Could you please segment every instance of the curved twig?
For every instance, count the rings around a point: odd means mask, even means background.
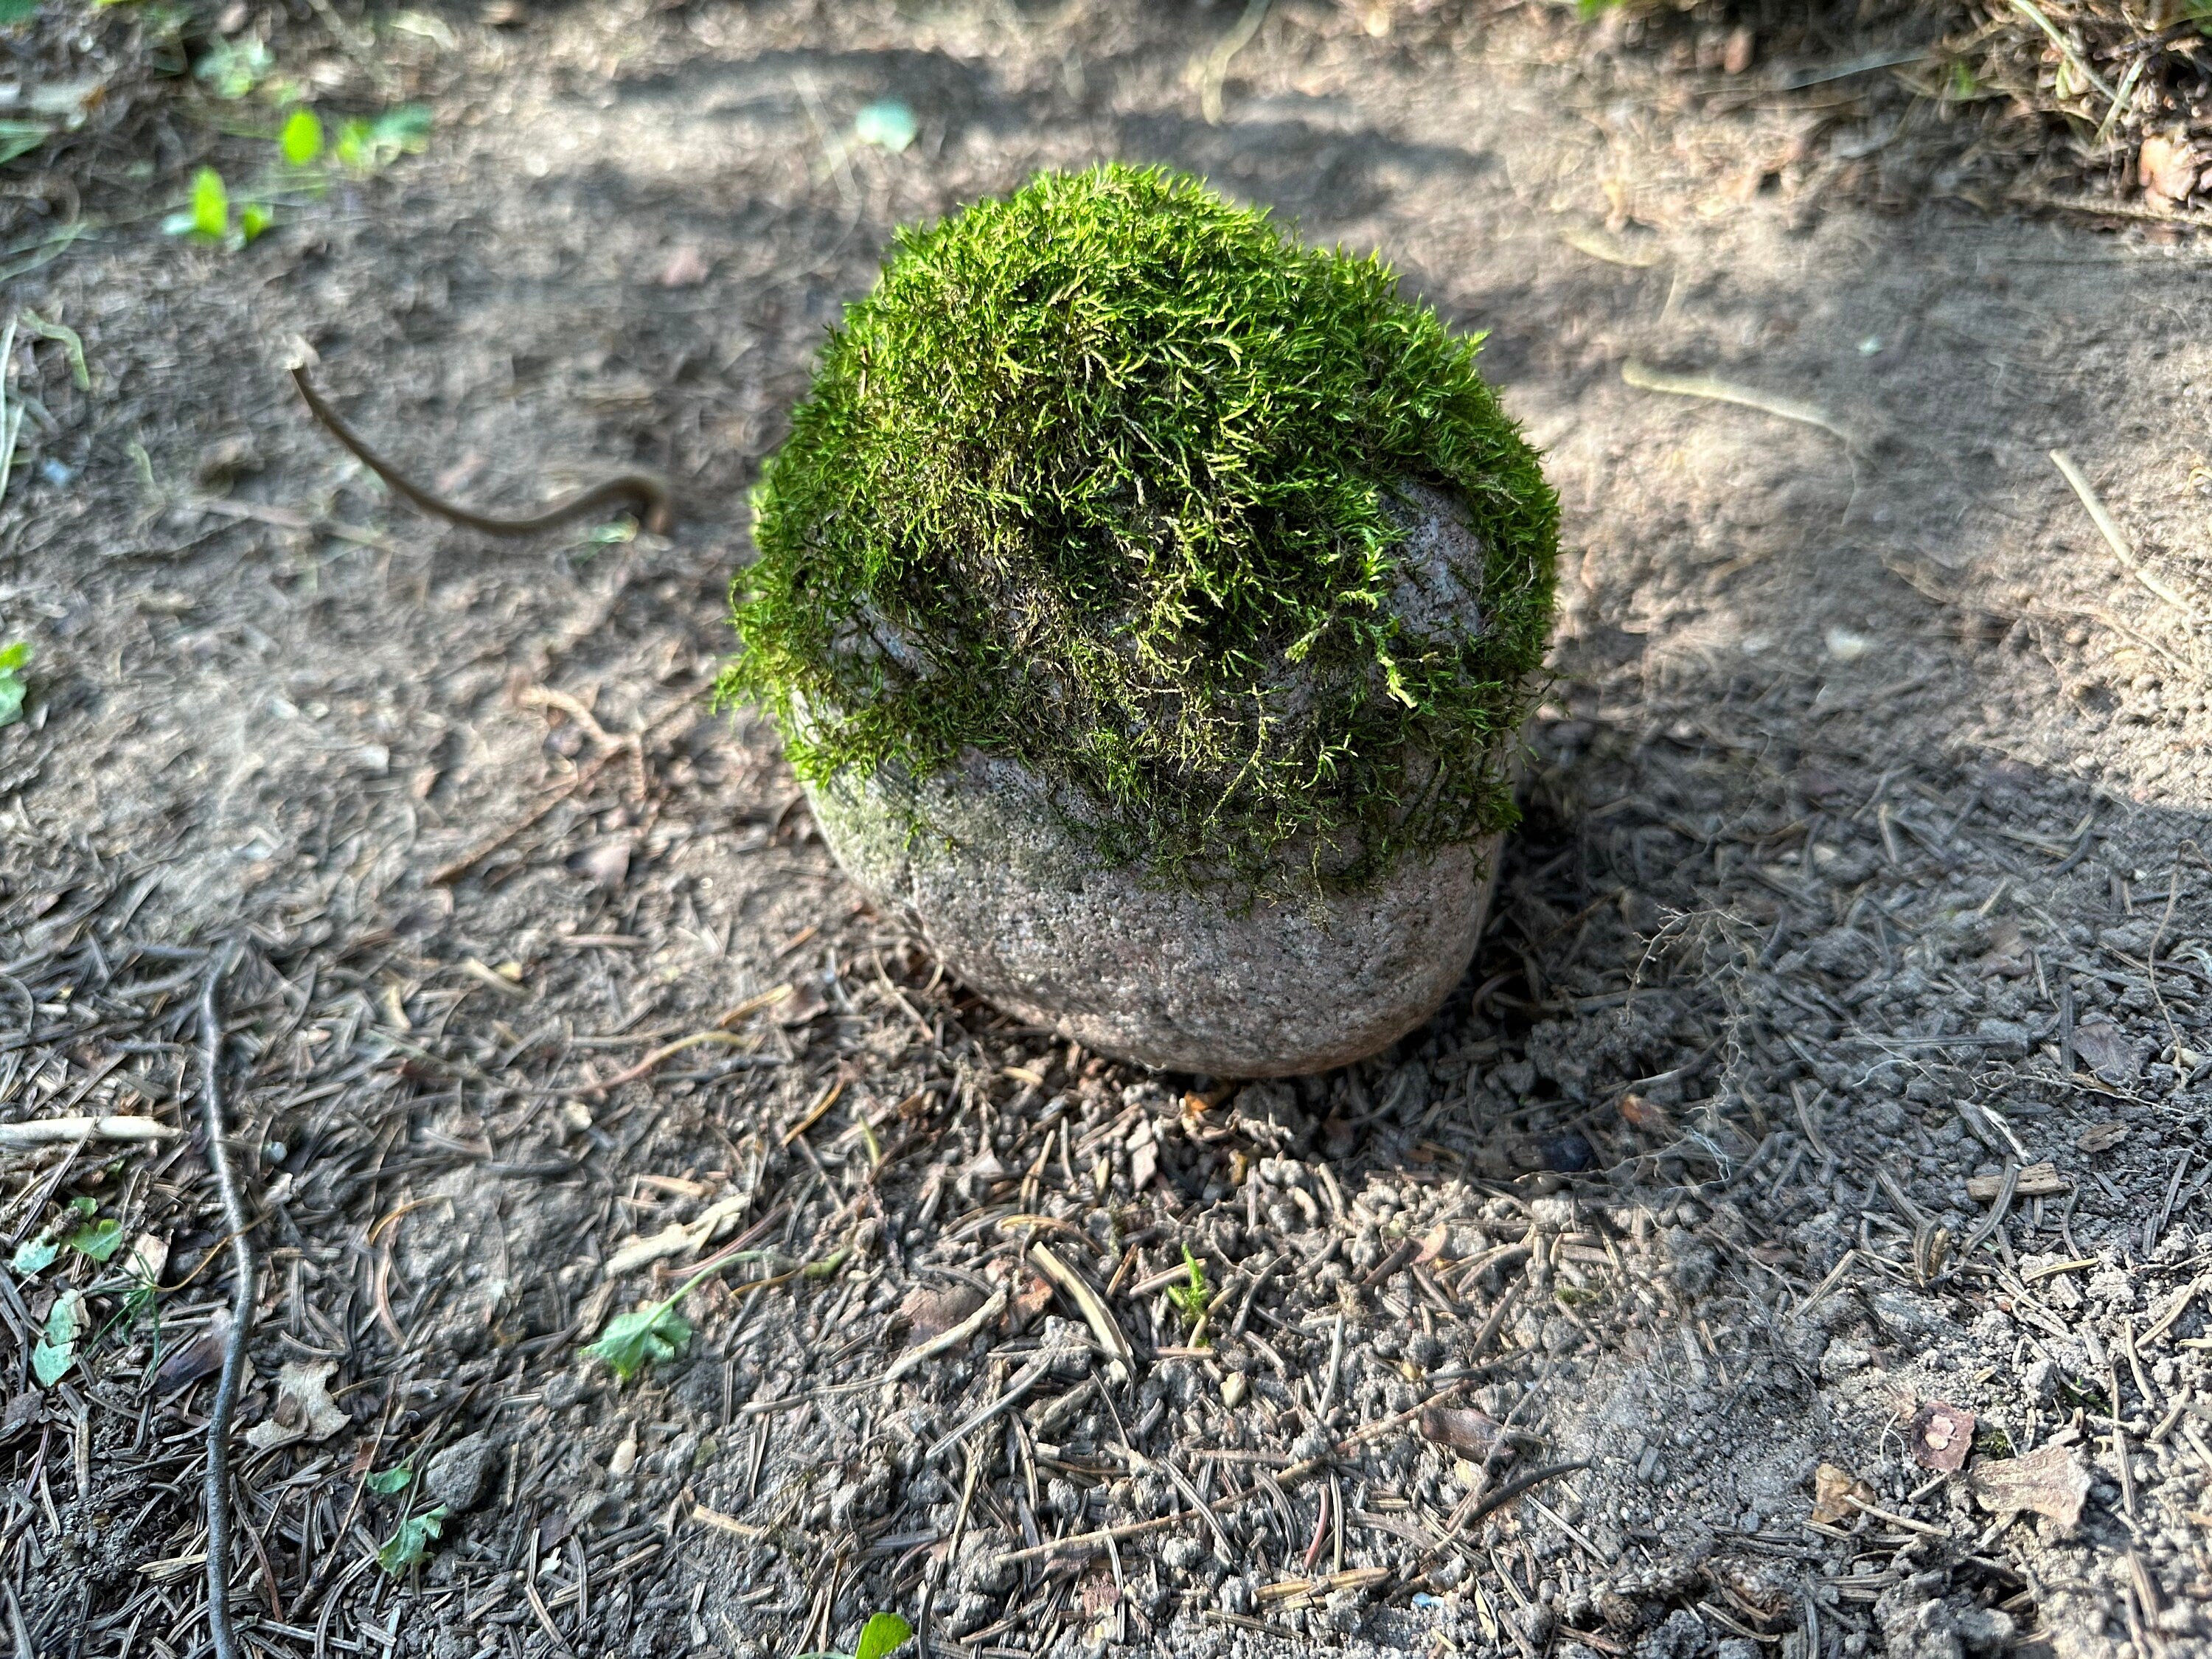
[[[664,534],[672,523],[672,506],[667,482],[654,475],[640,471],[610,478],[538,514],[519,520],[480,514],[446,500],[415,483],[375,452],[319,393],[301,366],[290,370],[295,384],[311,412],[349,452],[395,492],[422,511],[487,535],[517,537],[539,533],[604,507],[626,501],[638,507],[645,530]]]
[[[1590,1464],[1586,1460],[1560,1462],[1536,1469],[1507,1484],[1480,1501],[1468,1515],[1462,1524],[1466,1527],[1472,1527],[1496,1510],[1553,1479],[1588,1468]]]
[[[235,955],[235,946],[226,946],[212,959],[201,984],[198,1011],[203,1077],[201,1103],[207,1153],[228,1228],[236,1280],[232,1320],[208,1423],[204,1497],[208,1532],[206,1558],[210,1642],[215,1659],[238,1659],[239,1651],[228,1611],[232,1525],[226,1440],[242,1379],[246,1343],[256,1303],[256,1267],[249,1237],[251,1227],[230,1162],[220,1079],[222,1031],[216,994]]]

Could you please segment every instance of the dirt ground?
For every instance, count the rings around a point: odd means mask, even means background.
[[[255,1654],[485,1659],[848,1650],[871,1610],[897,1610],[946,1655],[1344,1650],[1739,1659],[2212,1655],[2212,270],[2201,249],[1928,204],[1884,216],[1836,186],[1883,137],[1802,98],[1692,99],[1663,65],[1526,9],[1276,3],[1211,90],[1205,64],[1242,9],[1116,3],[672,5],[611,0],[298,50],[316,86],[420,88],[434,114],[428,146],[226,253],[120,218],[12,283],[5,302],[82,333],[88,392],[52,342],[19,343],[10,394],[36,396],[0,519],[0,640],[32,642],[27,718],[0,734],[0,1097],[7,1121],[106,1111],[196,1123],[198,946],[233,937],[225,1080],[264,1265],[238,1444],[236,1620]],[[1455,325],[1492,331],[1484,364],[1548,459],[1566,508],[1559,645],[1493,928],[1446,1010],[1386,1055],[1326,1077],[1254,1086],[1131,1072],[994,1017],[841,881],[766,729],[706,707],[752,480],[840,304],[867,288],[893,226],[1102,156],[1173,162],[1294,219],[1310,239],[1382,249]],[[18,1659],[206,1654],[203,1433],[230,1281],[204,1151],[191,1139],[9,1155],[0,1240],[33,1243],[73,1194],[166,1249],[151,1319],[81,1251],[0,1279],[0,1586]],[[301,416],[283,372],[302,341],[340,404],[452,491],[516,507],[611,465],[661,468],[682,498],[672,536],[492,544],[393,505]],[[625,1386],[577,1351],[614,1316],[672,1291],[714,1240],[751,1253],[689,1299],[690,1349]],[[105,1331],[52,1388],[32,1380],[32,1343],[73,1287]],[[890,96],[920,118],[902,152],[851,142],[854,113]],[[341,1422],[277,1411],[284,1367],[323,1367]],[[1195,1334],[1165,1294],[1188,1246],[1219,1296]],[[2132,548],[2124,564],[2053,462],[2073,458]],[[387,1575],[374,1553],[442,1504],[423,1562]],[[1033,1267],[1041,1246],[1094,1291],[1095,1317]]]

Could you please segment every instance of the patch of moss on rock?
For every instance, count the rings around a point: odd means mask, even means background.
[[[1370,887],[1409,854],[1476,841],[1510,823],[1510,751],[1540,674],[1551,617],[1558,506],[1533,453],[1475,368],[1480,337],[1453,335],[1429,307],[1405,301],[1381,260],[1303,246],[1267,219],[1173,172],[1111,166],[1038,177],[1018,192],[903,233],[873,293],[849,307],[754,495],[757,558],[732,585],[738,647],[719,691],[770,708],[802,779],[821,783],[848,767],[928,776],[970,750],[1021,763],[1104,862],[1144,864],[1164,884],[1270,895]],[[1458,568],[1415,573],[1402,567],[1409,529],[1439,494],[1465,521]],[[1401,601],[1441,579],[1462,592],[1436,627]]]

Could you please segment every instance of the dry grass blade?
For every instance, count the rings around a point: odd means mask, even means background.
[[[893,1382],[938,1355],[962,1346],[1005,1312],[1010,1292],[1002,1285],[966,1318],[933,1338],[905,1351],[894,1361],[884,1375],[883,1382]]]
[[[2193,627],[2201,618],[2184,596],[2141,563],[2132,546],[2088,480],[2066,451],[2053,448],[2049,454],[2083,506],[2114,556],[2143,587],[2177,611]]]
[[[1230,63],[1252,40],[1265,20],[1272,0],[1249,0],[1243,15],[1211,50],[1193,58],[1186,70],[1186,82],[1199,90],[1202,116],[1208,125],[1219,125],[1223,112],[1222,87]]]
[[[1678,374],[1654,369],[1633,359],[1624,363],[1620,373],[1624,382],[1633,387],[1677,396],[1728,403],[1826,431],[1851,448],[1856,448],[1856,440],[1816,405],[1702,374]]]
[[[1103,1348],[1109,1355],[1108,1376],[1118,1382],[1132,1376],[1134,1352],[1108,1307],[1087,1282],[1043,1244],[1031,1244],[1029,1254],[1042,1273],[1074,1303]]]
[[[2033,0],[2010,0],[2013,6],[2046,35],[2065,61],[2081,78],[2094,87],[2111,103],[2117,104],[2119,94],[2089,65],[2076,46]]]

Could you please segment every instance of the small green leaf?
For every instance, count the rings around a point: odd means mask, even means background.
[[[902,1617],[889,1612],[878,1612],[870,1617],[864,1626],[852,1659],[884,1659],[912,1637],[912,1628]]]
[[[82,1217],[89,1218],[96,1213],[98,1206],[97,1201],[89,1196],[80,1194],[70,1198],[67,1206],[71,1212]]]
[[[325,146],[325,131],[319,118],[310,109],[302,108],[295,111],[287,119],[279,137],[280,148],[286,161],[295,167],[310,165],[321,156]]]
[[[431,112],[426,105],[405,105],[386,112],[375,118],[373,131],[377,142],[400,153],[418,153],[426,147],[432,127]]]
[[[123,1242],[123,1230],[119,1222],[112,1217],[90,1223],[70,1234],[65,1242],[70,1248],[99,1263],[106,1263]]]
[[[27,21],[35,15],[40,0],[0,0],[0,27]]]
[[[356,118],[346,121],[341,127],[335,148],[338,158],[346,167],[372,172],[387,165],[403,154],[418,153],[426,147],[431,127],[431,116],[426,106],[401,106],[370,119]]]
[[[404,1489],[413,1478],[413,1471],[404,1465],[371,1474],[364,1482],[368,1489],[380,1495],[392,1495]]]
[[[12,120],[0,120],[0,165],[14,160],[39,149],[52,134],[52,129],[43,123]]]
[[[29,660],[30,648],[27,643],[20,641],[0,651],[0,729],[21,719],[27,687],[20,670]]]
[[[854,121],[854,137],[861,143],[876,145],[896,154],[904,151],[913,142],[918,132],[918,123],[912,109],[902,100],[892,99],[872,103],[860,111]]]
[[[75,1360],[76,1343],[81,1328],[82,1293],[72,1290],[57,1299],[48,1316],[40,1340],[34,1346],[30,1358],[33,1374],[42,1387],[52,1387],[66,1373]]]
[[[268,228],[272,221],[271,211],[267,206],[249,203],[240,210],[239,225],[241,242],[250,243]]]
[[[692,1329],[676,1310],[673,1297],[617,1316],[610,1321],[601,1337],[582,1352],[607,1364],[619,1380],[626,1382],[650,1364],[679,1357],[688,1343]]]
[[[692,1328],[675,1310],[695,1288],[735,1261],[758,1259],[763,1253],[746,1251],[718,1258],[696,1273],[667,1297],[610,1320],[600,1339],[580,1352],[605,1362],[625,1382],[647,1365],[678,1357],[689,1341]]]
[[[206,83],[218,98],[232,100],[246,97],[275,65],[272,55],[264,42],[252,39],[236,42],[218,39],[194,68],[195,77]]]
[[[205,240],[220,241],[227,234],[229,223],[229,204],[227,189],[219,173],[211,167],[202,167],[194,176],[190,209],[186,214],[174,215],[164,222],[164,228],[173,234],[186,234]]]
[[[18,1275],[26,1277],[38,1273],[57,1259],[60,1247],[48,1236],[43,1233],[35,1238],[27,1241],[18,1248],[10,1262],[11,1270]]]
[[[420,1564],[426,1557],[428,1543],[442,1535],[442,1522],[448,1511],[443,1504],[403,1521],[392,1538],[377,1551],[376,1562],[388,1575],[397,1577]]]

